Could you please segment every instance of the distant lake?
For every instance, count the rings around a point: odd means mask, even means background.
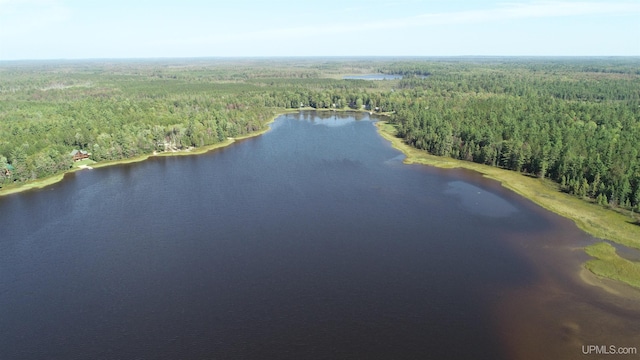
[[[391,80],[402,79],[403,77],[402,75],[386,74],[367,74],[363,75],[356,75],[344,76],[343,79],[360,80]]]
[[[268,133],[204,155],[184,157],[159,157],[140,163],[88,170],[67,175],[64,181],[44,189],[0,197],[0,359],[471,359],[582,358],[582,344],[639,346],[640,320],[637,300],[625,302],[579,280],[580,263],[587,257],[578,248],[594,241],[568,221],[547,212],[475,173],[402,164],[403,156],[376,133],[374,119],[367,114],[303,113],[279,116]]]

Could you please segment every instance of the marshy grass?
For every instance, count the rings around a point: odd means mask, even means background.
[[[585,252],[595,258],[585,263],[585,267],[591,272],[600,276],[621,281],[635,287],[640,288],[640,263],[628,260],[618,255],[615,248],[611,244],[604,242],[591,245],[585,248]]]
[[[631,217],[578,198],[560,191],[558,184],[546,179],[541,179],[524,175],[517,172],[481,164],[444,157],[435,156],[407,145],[404,141],[396,136],[396,128],[386,122],[378,122],[376,125],[381,136],[391,142],[393,147],[406,154],[405,164],[421,164],[443,168],[464,168],[476,171],[499,182],[505,187],[530,200],[548,210],[574,221],[579,228],[595,237],[611,241],[630,248],[640,249],[640,228]],[[596,258],[586,263],[585,267],[595,274],[599,276],[622,281],[632,286],[640,288],[640,263],[627,260],[619,256],[611,245],[606,243],[598,243],[586,248],[587,253]]]

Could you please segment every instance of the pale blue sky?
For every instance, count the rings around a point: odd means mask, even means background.
[[[323,1],[283,0],[237,0],[215,1],[193,0],[120,0],[102,1],[80,0],[0,0],[0,60],[33,59],[126,58],[256,56],[457,56],[461,55],[530,56],[640,56],[640,0],[512,0],[503,1],[423,0],[327,0]]]

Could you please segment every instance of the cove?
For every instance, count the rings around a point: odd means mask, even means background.
[[[40,190],[0,197],[0,359],[138,358],[171,359],[247,358],[252,359],[450,359],[581,358],[582,345],[638,346],[632,338],[640,332],[637,302],[615,296],[578,280],[582,253],[570,250],[594,240],[569,223],[472,172],[402,164],[402,156],[377,134],[370,115],[305,112],[280,116],[266,134],[199,156],[152,158],[144,162],[68,174],[64,181]]]

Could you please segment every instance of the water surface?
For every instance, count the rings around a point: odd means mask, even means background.
[[[561,276],[567,272],[543,245],[556,244],[561,250],[593,241],[568,222],[547,213],[477,174],[401,164],[402,156],[378,136],[370,116],[305,112],[280,117],[266,134],[208,154],[193,157],[153,158],[146,162],[79,172],[46,189],[3,197],[0,202],[0,359],[510,359],[539,355],[526,349],[544,344],[552,355],[578,354],[590,324],[583,312],[564,311],[586,290]],[[615,335],[637,330],[637,311],[627,306],[622,314],[629,324],[608,315],[608,297],[581,303],[602,310],[595,320],[609,319]],[[554,297],[554,310],[544,310],[546,290],[556,288],[567,296]],[[564,338],[544,334],[576,323],[583,327]]]

